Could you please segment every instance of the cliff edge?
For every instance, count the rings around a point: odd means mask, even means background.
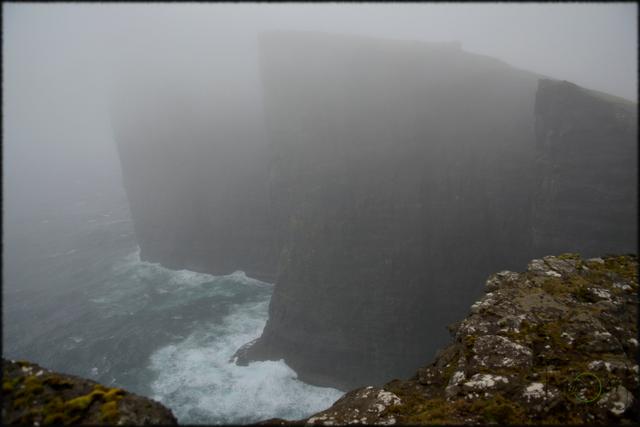
[[[176,425],[177,421],[170,410],[159,403],[147,398],[141,397],[118,388],[109,388],[92,381],[69,375],[57,373],[25,361],[13,361],[2,359],[3,388],[2,395],[2,425],[14,424],[25,425],[64,424],[159,425]]]
[[[604,253],[622,253],[634,251],[637,246],[637,174],[638,170],[637,115],[637,104],[605,94],[583,88],[569,82],[544,79],[539,81],[535,104],[536,160],[536,180],[532,217],[532,239],[536,254],[578,252],[589,256]]]
[[[495,422],[513,424],[598,424],[631,422],[640,416],[638,369],[637,312],[638,306],[637,255],[606,256],[584,260],[574,253],[531,260],[525,273],[503,271],[493,275],[486,281],[484,297],[471,306],[470,313],[463,321],[448,327],[455,340],[438,353],[434,361],[423,367],[409,380],[394,380],[381,387],[363,387],[347,393],[330,408],[293,424],[481,424]],[[282,420],[269,420],[264,423],[289,424]]]

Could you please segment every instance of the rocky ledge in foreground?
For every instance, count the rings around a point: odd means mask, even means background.
[[[486,295],[473,305],[467,318],[450,328],[455,341],[439,352],[434,362],[422,368],[409,380],[394,380],[381,387],[365,387],[347,393],[331,407],[306,419],[293,422],[272,419],[264,422],[270,424],[478,424],[489,423],[528,424],[589,424],[630,423],[640,415],[639,403],[637,320],[638,292],[637,255],[609,256],[584,260],[574,253],[531,260],[525,273],[505,271],[492,275],[486,282]]]
[[[2,424],[29,424],[33,425],[56,424],[107,424],[144,425],[155,424],[174,425],[178,423],[170,410],[155,401],[130,393],[118,388],[109,388],[92,381],[69,375],[56,373],[34,364],[23,361],[9,361],[3,359]]]

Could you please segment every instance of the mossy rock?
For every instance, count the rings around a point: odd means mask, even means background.
[[[530,264],[529,271],[515,275],[509,283],[498,281],[491,286],[491,297],[482,299],[481,310],[475,310],[454,329],[459,335],[450,345],[439,351],[435,359],[409,380],[388,382],[383,388],[397,395],[401,400],[400,404],[386,408],[373,422],[403,424],[585,424],[600,425],[633,423],[640,415],[640,388],[637,381],[638,371],[637,318],[638,264],[636,255],[605,256],[600,259],[582,260],[578,254],[567,253],[554,257],[544,257],[545,267],[539,262]],[[576,378],[589,372],[596,376],[600,395],[618,392],[622,388],[634,397],[624,402],[597,399],[588,405],[574,398]],[[344,402],[323,412],[335,411],[336,419],[345,419],[360,404],[356,399],[348,404]],[[458,359],[464,360],[464,374],[458,386],[447,389],[450,378],[459,368]],[[519,360],[515,355],[530,353],[530,357]],[[482,342],[495,343],[490,346],[477,346],[483,336]],[[494,355],[514,354],[505,359]]]
[[[176,420],[171,411],[154,401],[129,393],[119,388],[111,388],[82,378],[50,372],[34,364],[11,362],[3,359],[3,423],[8,424],[88,424],[172,424],[176,424]],[[120,406],[121,400],[126,400],[126,405]]]
[[[110,401],[105,403],[100,407],[101,421],[108,423],[113,423],[117,421],[119,417],[118,405],[116,401]]]

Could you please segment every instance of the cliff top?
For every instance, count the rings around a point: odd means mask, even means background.
[[[382,51],[393,60],[398,55],[412,54],[406,58],[411,58],[417,54],[422,55],[438,54],[437,59],[449,58],[459,60],[463,59],[471,62],[467,66],[478,66],[494,70],[511,69],[534,77],[545,78],[544,75],[515,67],[500,59],[492,56],[476,53],[464,50],[461,42],[456,40],[448,41],[433,41],[372,36],[359,34],[339,33],[308,30],[264,30],[257,35],[260,44],[269,44],[278,48],[289,49],[293,46],[300,51],[310,55],[318,55],[322,48],[329,48],[333,54],[344,50],[363,49],[371,52]]]
[[[326,40],[340,40],[363,41],[372,41],[394,43],[409,45],[413,44],[425,47],[436,48],[442,48],[455,51],[462,51],[462,45],[460,41],[430,41],[411,39],[382,37],[365,35],[350,33],[341,33],[312,30],[274,30],[263,30],[259,34],[259,39],[270,38],[279,38],[290,39],[293,37],[303,37],[311,39]]]
[[[55,424],[109,424],[142,425],[156,424],[175,425],[177,421],[170,410],[157,402],[125,391],[118,388],[109,388],[92,381],[69,375],[57,373],[25,361],[13,361],[2,359],[3,380],[2,403],[2,424],[27,424],[32,425]]]
[[[347,393],[330,408],[296,423],[325,424],[465,424],[503,423],[600,424],[630,422],[640,415],[639,401],[637,321],[638,291],[637,256],[631,255],[584,259],[573,253],[531,260],[525,273],[503,271],[488,277],[485,296],[471,306],[470,313],[463,321],[449,327],[455,341],[439,352],[432,363],[419,369],[416,375],[408,380],[394,380],[381,387],[365,387]],[[287,423],[282,420],[269,420],[264,423]]]
[[[617,96],[604,92],[586,88],[564,80],[559,80],[548,78],[541,78],[538,85],[542,88],[552,87],[556,91],[559,87],[563,87],[566,92],[570,91],[583,94],[607,102],[619,105],[628,108],[633,108],[637,109],[638,104],[637,101],[633,101],[622,97]]]

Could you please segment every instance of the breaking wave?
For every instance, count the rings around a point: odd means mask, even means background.
[[[275,417],[293,420],[302,418],[331,406],[342,394],[339,390],[312,386],[298,380],[296,373],[282,361],[253,362],[246,366],[237,366],[229,360],[240,346],[260,336],[266,321],[269,298],[256,303],[239,304],[218,324],[203,324],[182,342],[164,347],[151,355],[151,369],[158,375],[151,385],[154,394],[153,398],[172,408],[179,422],[191,424],[206,423],[221,423],[244,424]]]
[[[275,417],[287,419],[299,419],[328,407],[343,394],[339,390],[312,386],[298,380],[296,373],[281,360],[251,363],[247,366],[239,366],[230,361],[236,350],[244,344],[260,336],[268,317],[268,308],[273,286],[247,276],[241,270],[225,276],[216,276],[185,270],[172,270],[155,263],[141,261],[139,249],[114,268],[113,287],[99,302],[112,305],[110,311],[139,311],[146,305],[146,311],[161,313],[167,320],[183,323],[178,339],[153,351],[149,359],[150,383],[148,388],[152,397],[172,409],[181,424],[244,424]]]

